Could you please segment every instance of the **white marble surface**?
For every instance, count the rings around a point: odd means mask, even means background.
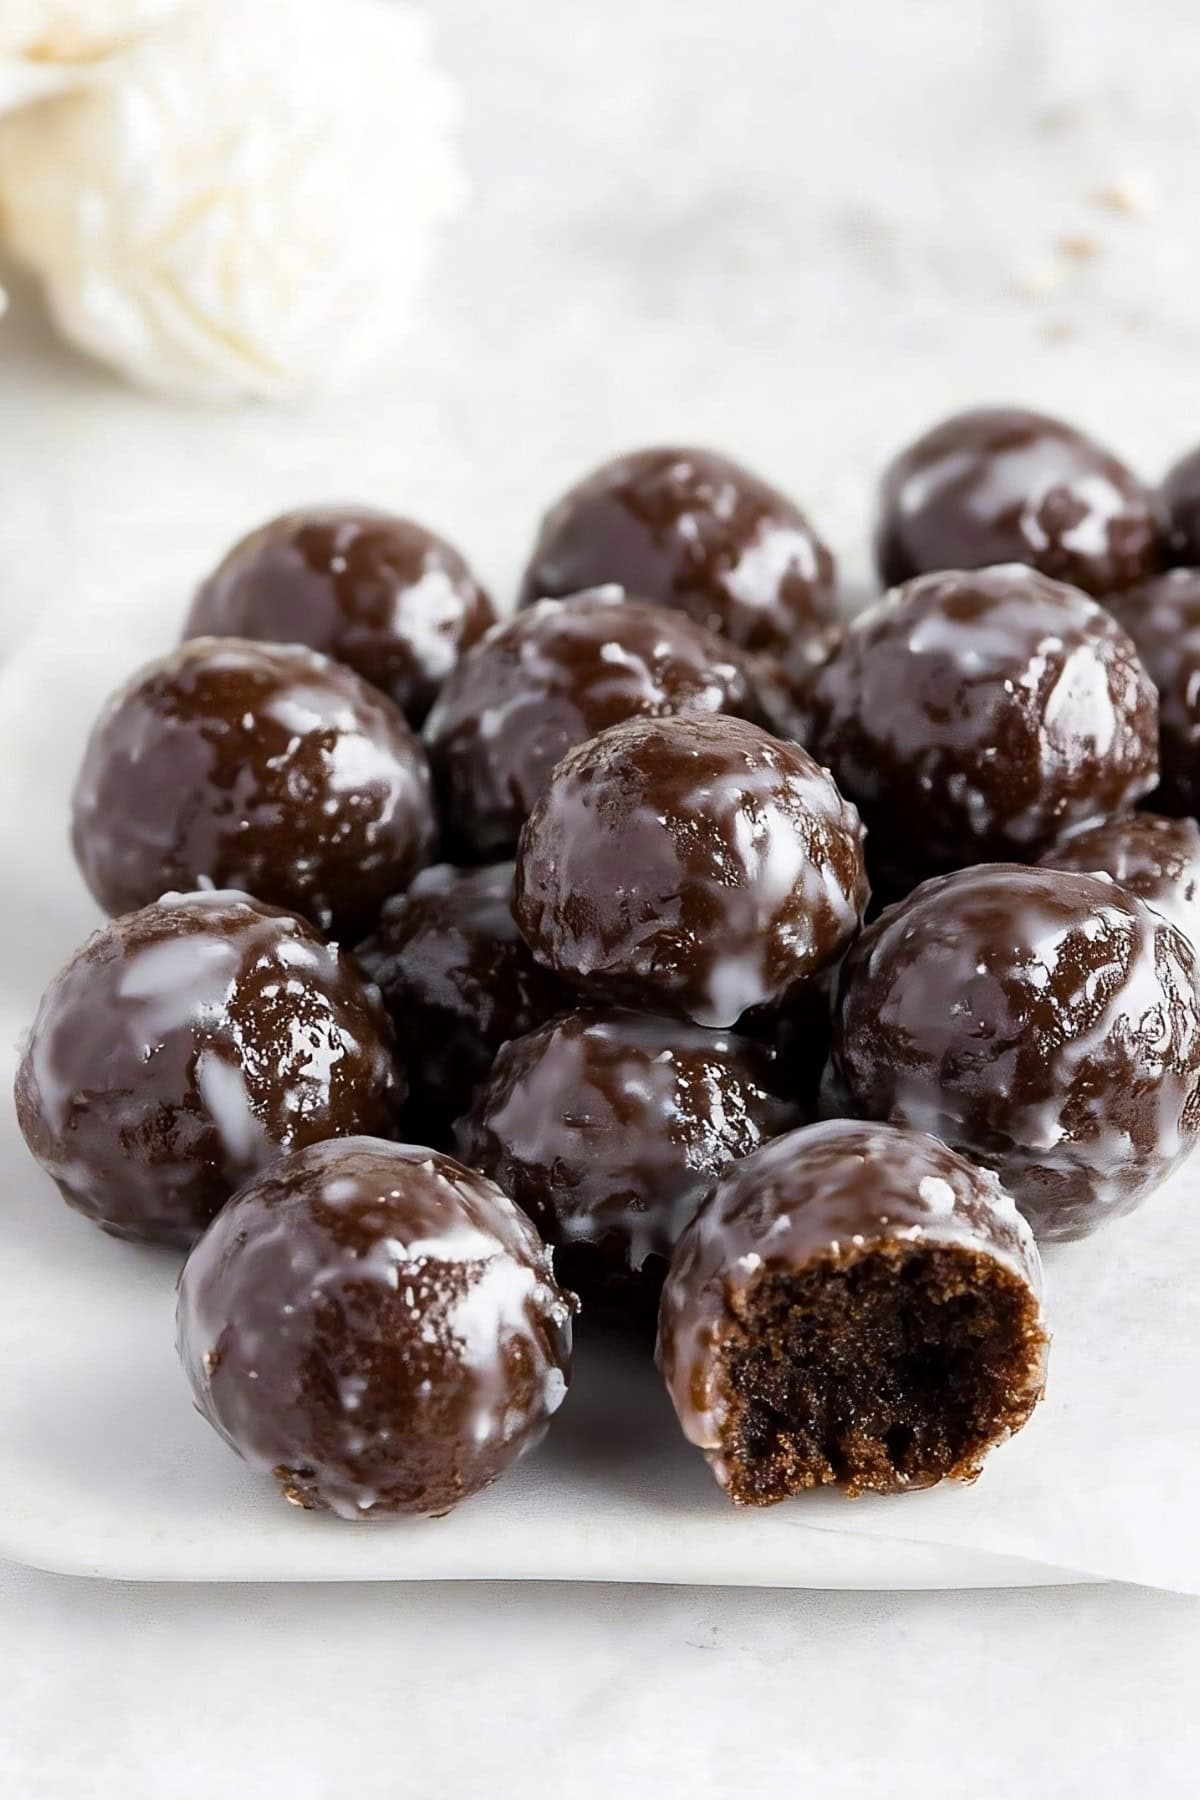
[[[1195,1794],[1200,1728],[1191,1698],[1200,1657],[1200,1607],[1133,1589],[980,1594],[848,1595],[654,1588],[482,1586],[189,1589],[90,1584],[0,1569],[0,1741],[7,1793],[20,1800],[243,1800],[275,1794],[294,1800],[549,1800],[614,1795],[687,1800],[798,1794],[829,1800],[1124,1800],[1131,1792],[1178,1800]]]
[[[860,574],[872,471],[905,434],[950,405],[1008,396],[1070,413],[1155,470],[1200,434],[1200,218],[1194,209],[1200,21],[1188,0],[905,0],[832,7],[809,0],[436,1],[438,45],[465,90],[474,201],[452,232],[419,329],[370,391],[318,408],[174,413],[83,366],[53,344],[19,282],[0,345],[0,649],[69,595],[92,599],[96,634],[121,633],[123,613],[161,592],[166,636],[196,571],[257,514],[307,497],[359,496],[410,509],[457,535],[501,589],[510,583],[539,506],[575,472],[611,450],[664,434],[721,442],[796,490]],[[894,1596],[610,1588],[129,1588],[0,1571],[0,1758],[7,1792],[34,1800],[197,1800],[278,1790],[305,1796],[712,1795],[796,1788],[826,1796],[1079,1796],[1194,1794],[1200,1738],[1193,1699],[1200,1647],[1197,1605],[1132,1589]],[[1113,212],[1095,194],[1133,175],[1144,179],[1148,211]]]
[[[1003,397],[1060,410],[1107,435],[1153,473],[1195,436],[1200,412],[1200,223],[1192,201],[1200,17],[1186,0],[1114,0],[1099,15],[1088,0],[860,0],[851,8],[798,0],[623,0],[597,5],[436,0],[437,45],[466,95],[465,152],[475,197],[452,229],[420,322],[389,368],[365,390],[324,405],[173,412],[59,351],[16,283],[11,321],[0,327],[0,407],[21,417],[21,437],[0,433],[0,562],[24,605],[51,607],[65,580],[116,616],[132,587],[156,582],[170,610],[204,561],[264,510],[338,492],[407,507],[458,536],[502,591],[510,584],[540,507],[591,460],[663,435],[714,441],[758,464],[805,500],[852,570],[862,571],[871,482],[882,458],[918,427],[951,406]],[[1144,178],[1152,204],[1141,217],[1110,212],[1095,195],[1132,174]],[[47,563],[29,553],[40,532],[53,531],[57,553]],[[1064,236],[1095,251],[1081,260],[1057,253]]]

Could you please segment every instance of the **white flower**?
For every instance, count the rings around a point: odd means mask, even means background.
[[[0,122],[0,203],[11,248],[42,278],[53,314],[67,337],[144,385],[182,396],[275,395],[339,383],[363,370],[400,331],[431,258],[438,224],[459,202],[462,186],[451,143],[455,95],[430,63],[423,20],[392,0],[203,0],[95,67],[86,88],[21,110]]]
[[[185,0],[0,0],[0,111],[77,83],[95,62],[134,43],[141,33],[181,7]]]

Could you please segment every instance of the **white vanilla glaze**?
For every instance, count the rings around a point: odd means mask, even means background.
[[[93,729],[73,792],[73,835],[77,857],[94,893],[114,912],[149,898],[164,869],[175,881],[201,882],[216,877],[302,910],[329,932],[346,930],[338,893],[357,903],[352,877],[371,876],[381,902],[425,859],[433,839],[429,769],[418,742],[393,704],[352,670],[303,645],[203,637],[191,639],[135,672],[107,701]],[[295,842],[288,841],[279,824],[291,807],[296,821]],[[170,767],[176,780],[169,789],[153,780],[160,763]]]
[[[900,578],[927,570],[995,566],[1013,558],[1099,595],[1130,587],[1157,563],[1164,522],[1162,502],[1100,444],[1052,417],[1008,408],[972,409],[946,418],[904,450],[883,476],[877,546],[881,567]]]
[[[403,589],[397,598],[394,610],[395,627],[423,675],[431,682],[443,682],[457,662],[463,618],[462,580],[430,559],[417,582]]]
[[[748,711],[752,704],[744,663],[730,646],[684,614],[641,601],[609,583],[562,600],[540,600],[494,625],[462,658],[434,703],[425,728],[426,744],[449,785],[454,824],[484,850],[507,851],[564,752],[625,717]]]
[[[204,1050],[196,1057],[195,1078],[199,1095],[224,1151],[231,1163],[249,1168],[259,1166],[271,1156],[273,1148],[263,1123],[256,1114],[243,1070],[236,1062],[226,1060],[217,1050]]]
[[[1158,690],[1163,743],[1163,775],[1172,811],[1195,811],[1190,802],[1194,791],[1193,758],[1200,741],[1200,577],[1194,569],[1176,568],[1112,601],[1113,610],[1137,645],[1139,654]]]
[[[564,494],[546,514],[524,584],[524,599],[573,593],[597,579],[624,580],[633,592],[645,582],[648,596],[674,606],[746,650],[767,655],[799,671],[829,638],[833,620],[833,564],[829,553],[795,504],[746,468],[708,450],[654,447],[608,461]]]
[[[564,758],[526,831],[516,916],[538,958],[601,989],[638,978],[705,1027],[728,1028],[748,1007],[773,1001],[836,957],[857,931],[867,896],[860,821],[831,779],[798,745],[781,743],[745,720],[685,716],[661,721],[635,720],[604,733]],[[575,897],[598,895],[582,916]]]
[[[279,1162],[238,1196],[192,1252],[179,1286],[179,1346],[203,1412],[253,1467],[278,1475],[287,1492],[291,1472],[301,1463],[309,1470],[308,1493],[346,1519],[388,1510],[385,1477],[428,1455],[445,1438],[445,1418],[430,1411],[430,1443],[423,1443],[419,1422],[402,1438],[393,1431],[395,1398],[355,1371],[353,1331],[362,1330],[364,1353],[381,1327],[372,1305],[356,1297],[363,1283],[377,1284],[411,1314],[414,1336],[435,1356],[436,1380],[412,1376],[418,1419],[453,1379],[461,1467],[486,1454],[489,1478],[535,1443],[567,1393],[572,1303],[553,1281],[550,1259],[526,1217],[486,1178],[424,1148],[361,1137],[320,1143]],[[318,1441],[302,1444],[287,1437],[288,1423],[305,1414],[320,1308],[335,1307],[352,1335],[329,1372],[340,1403],[336,1414],[322,1401]],[[507,1361],[516,1354],[533,1377],[525,1404],[515,1404]],[[327,1209],[346,1218],[343,1229],[324,1216]]]
[[[503,1048],[470,1116],[459,1126],[464,1158],[489,1173],[560,1244],[595,1244],[636,1274],[652,1255],[666,1257],[693,1214],[708,1181],[732,1161],[799,1120],[801,1109],[780,1099],[768,1086],[770,1057],[749,1041],[671,1020],[614,1010],[565,1013]]]
[[[847,960],[834,1045],[835,1059],[858,1111],[916,1125],[995,1169],[1046,1237],[1076,1236],[1138,1203],[1179,1162],[1200,1126],[1192,1097],[1200,1074],[1200,1032],[1194,955],[1180,932],[1105,875],[988,865],[927,883],[868,929]]]
[[[1082,593],[1019,563],[925,575],[900,587],[856,619],[812,686],[811,740],[848,795],[862,806],[879,854],[911,874],[1045,847],[1060,833],[1132,806],[1155,781],[1154,694],[1127,638],[1104,609]],[[897,818],[897,795],[916,789],[913,799]]]
[[[159,902],[94,934],[46,990],[31,1036],[17,1086],[35,1152],[73,1202],[96,1218],[122,1223],[133,1198],[147,1219],[175,1219],[181,1236],[205,1197],[228,1190],[292,1143],[305,1141],[326,1117],[383,1123],[395,1109],[397,1079],[378,995],[305,923],[234,890],[166,894]],[[167,1157],[166,1143],[178,1143],[178,1159]]]
[[[1195,819],[1141,812],[1106,821],[1066,837],[1040,857],[1041,866],[1107,874],[1120,886],[1139,897],[1179,929],[1200,956],[1200,827]]]

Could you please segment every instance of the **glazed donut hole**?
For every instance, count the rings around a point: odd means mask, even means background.
[[[450,542],[404,514],[355,505],[297,507],[242,537],[195,590],[180,642],[134,673],[100,711],[72,791],[71,840],[82,877],[108,919],[50,982],[21,1059],[15,1100],[26,1143],[68,1204],[114,1236],[188,1251],[178,1294],[178,1349],[201,1415],[292,1506],[357,1521],[442,1513],[479,1494],[534,1448],[568,1396],[576,1315],[655,1354],[680,1426],[734,1504],[766,1506],[820,1487],[891,1495],[977,1476],[994,1447],[1025,1425],[1043,1392],[1049,1339],[1038,1244],[1082,1238],[1143,1205],[1184,1161],[1200,1133],[1200,568],[1176,566],[1200,541],[1200,460],[1183,459],[1157,494],[1097,441],[1048,416],[996,407],[949,418],[900,453],[881,486],[875,555],[890,590],[851,620],[838,611],[833,554],[789,495],[717,451],[655,445],[602,463],[547,510],[507,614]]]

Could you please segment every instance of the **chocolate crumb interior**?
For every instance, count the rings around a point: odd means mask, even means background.
[[[834,1483],[853,1496],[869,1490],[884,1493],[929,1485],[945,1477],[974,1480],[990,1445],[1023,1425],[1040,1394],[1046,1341],[1034,1295],[1019,1276],[994,1259],[957,1246],[878,1245],[837,1260],[826,1257],[797,1271],[765,1273],[737,1298],[736,1319],[722,1345],[722,1375],[729,1405],[722,1446],[731,1499],[743,1504],[771,1504],[805,1489]]]

